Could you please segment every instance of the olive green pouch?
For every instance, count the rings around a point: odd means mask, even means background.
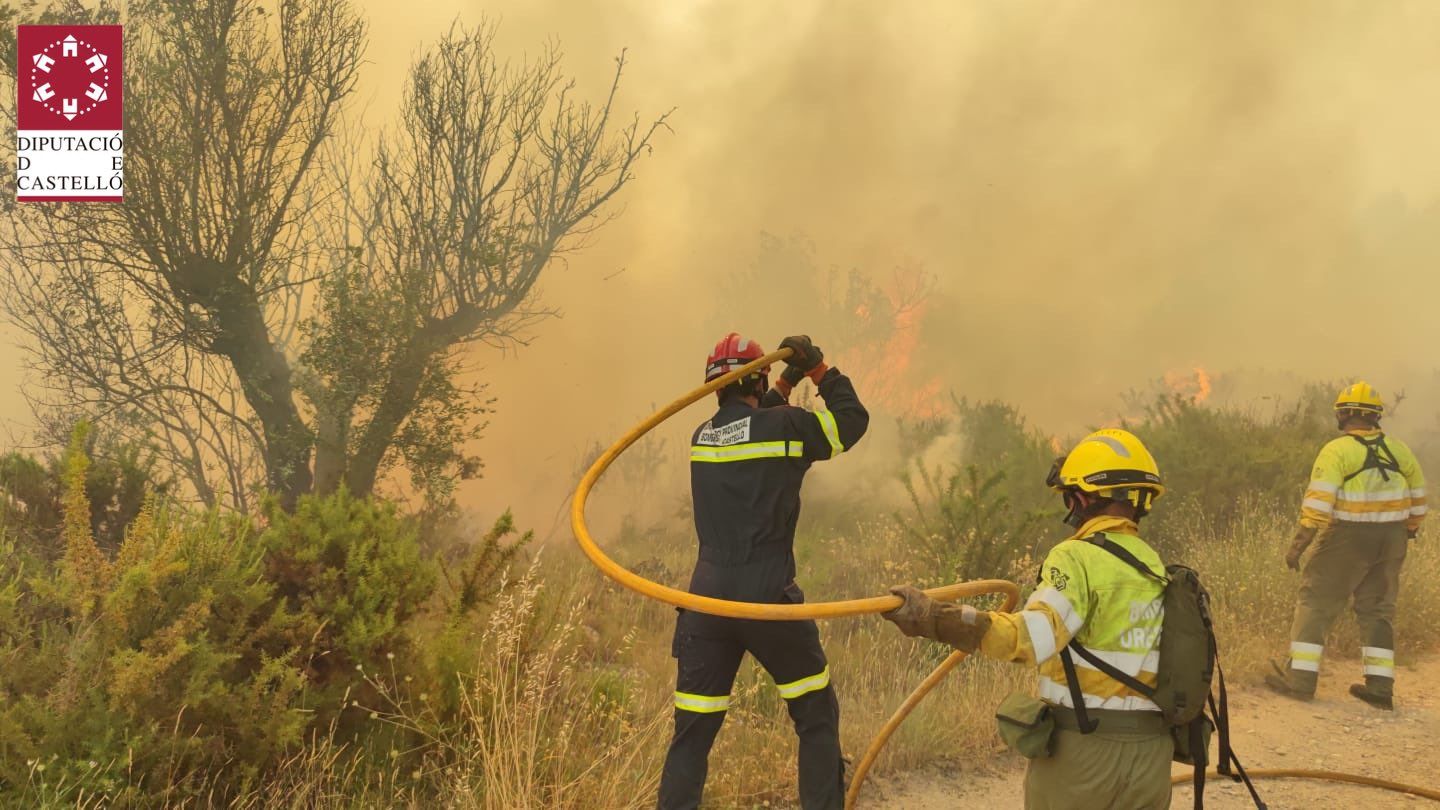
[[[1208,752],[1214,725],[1210,719],[1202,713],[1186,724],[1171,727],[1171,733],[1174,743],[1173,761],[1184,764],[1195,765],[1199,753],[1199,764],[1203,765],[1208,762]]]
[[[1030,759],[1044,758],[1050,755],[1051,739],[1055,726],[1048,704],[1026,693],[1016,692],[1010,694],[1000,705],[996,713],[999,735],[1009,748]]]

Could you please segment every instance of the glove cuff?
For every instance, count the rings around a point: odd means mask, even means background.
[[[787,401],[793,389],[793,385],[787,380],[781,377],[775,383],[772,387],[776,391]]]
[[[937,640],[969,653],[975,651],[991,625],[991,617],[989,612],[964,609],[964,606],[946,605],[937,607],[935,619]]]
[[[822,361],[813,368],[805,373],[805,376],[818,386],[825,375],[829,370],[829,367]]]

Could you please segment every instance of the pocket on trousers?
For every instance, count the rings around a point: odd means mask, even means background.
[[[679,659],[683,650],[692,634],[687,626],[687,610],[676,607],[677,617],[675,630],[672,639],[672,645],[671,654],[673,658]]]
[[[1000,705],[996,714],[999,734],[1006,745],[1028,759],[1047,758],[1051,753],[1051,739],[1056,728],[1048,704],[1022,691],[1010,694]]]
[[[805,600],[803,592],[796,582],[792,581],[785,586],[782,592],[784,598],[788,603],[797,604],[803,604]]]

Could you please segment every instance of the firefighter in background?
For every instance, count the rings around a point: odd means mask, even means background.
[[[1096,660],[1153,690],[1157,682],[1165,568],[1158,554],[1139,537],[1138,522],[1164,490],[1156,461],[1137,437],[1125,430],[1105,429],[1089,435],[1055,466],[1047,483],[1062,496],[1075,534],[1052,549],[1043,563],[1039,586],[1018,613],[983,612],[970,606],[938,603],[910,585],[891,590],[905,600],[902,606],[881,616],[895,623],[906,635],[928,637],[997,660],[1039,666],[1038,703],[1047,704],[1055,729],[1048,741],[1049,755],[1031,759],[1025,778],[1025,807],[1029,810],[1108,807],[1141,810],[1170,807],[1170,767],[1175,745],[1158,705],[1123,681],[1102,672]]]
[[[726,600],[768,603],[802,603],[793,550],[803,478],[813,462],[831,459],[853,446],[867,430],[868,416],[847,376],[823,363],[823,353],[804,335],[780,343],[793,351],[776,389],[768,389],[768,366],[718,391],[719,410],[694,432],[690,456],[694,517],[700,548],[688,591]],[[677,666],[673,736],[664,765],[658,799],[660,810],[689,810],[699,805],[707,773],[709,752],[728,710],[733,681],[745,652],[752,654],[772,677],[794,723],[799,740],[799,795],[804,810],[839,810],[843,805],[843,767],[839,739],[839,708],[815,622],[739,620],[680,610],[672,647]],[[705,375],[707,383],[766,354],[755,342],[732,332],[719,341],[708,359]],[[786,405],[791,387],[806,376],[816,384],[828,410],[812,411]]]
[[[1286,558],[1287,567],[1298,571],[1301,556],[1319,536],[1314,550],[1304,567],[1292,633],[1288,669],[1273,661],[1276,672],[1265,679],[1272,690],[1305,701],[1314,696],[1327,632],[1352,595],[1361,634],[1365,683],[1350,686],[1351,695],[1382,709],[1393,709],[1394,663],[1394,617],[1401,570],[1409,541],[1416,535],[1427,510],[1424,476],[1414,455],[1405,444],[1379,430],[1385,408],[1378,391],[1363,381],[1342,389],[1334,405],[1338,428],[1346,434],[1325,444],[1316,459],[1301,509],[1300,524]]]

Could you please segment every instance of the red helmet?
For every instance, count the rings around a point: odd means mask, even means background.
[[[705,376],[705,381],[709,382],[764,356],[766,352],[759,344],[732,331],[717,342],[707,361]],[[768,376],[770,366],[764,366],[757,371],[763,376]]]

